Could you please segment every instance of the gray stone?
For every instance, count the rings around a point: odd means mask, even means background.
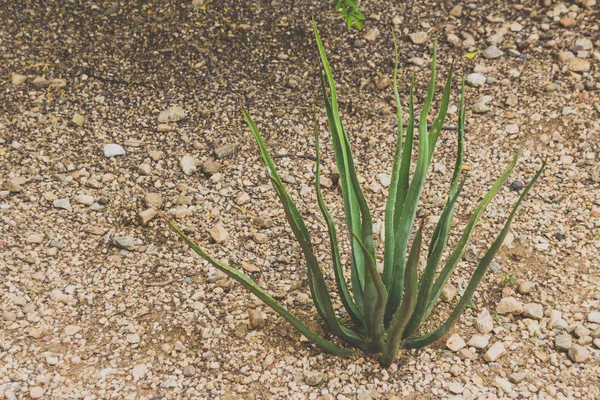
[[[140,221],[142,225],[145,225],[157,215],[157,211],[155,209],[149,208],[139,213],[139,215]]]
[[[568,61],[568,69],[573,72],[586,72],[590,70],[591,66],[590,61],[585,59],[579,58],[573,58]]]
[[[539,320],[543,317],[543,309],[541,305],[536,303],[527,303],[523,308],[523,313],[524,317]]]
[[[452,16],[457,17],[457,18],[461,16],[463,11],[463,6],[461,5],[456,5],[451,9],[450,14]]]
[[[531,293],[535,286],[536,285],[532,282],[528,281],[524,281],[522,282],[521,282],[518,288],[518,292],[521,294],[526,295]]]
[[[310,386],[317,386],[323,381],[324,377],[324,376],[323,372],[317,371],[309,371],[304,373],[304,378],[306,383]]]
[[[124,149],[124,148],[117,144],[111,143],[112,144],[108,144],[104,145],[103,149],[105,157],[113,157],[123,155],[127,154],[126,153]]]
[[[459,394],[463,393],[464,389],[462,385],[461,384],[457,382],[453,382],[448,386],[448,390],[454,394]]]
[[[186,377],[191,377],[195,375],[196,373],[196,371],[195,366],[191,365],[189,365],[183,368],[183,375]]]
[[[151,206],[152,206],[158,209],[162,208],[163,204],[163,200],[161,195],[159,193],[151,192],[147,193],[144,199],[146,205]]]
[[[496,376],[495,381],[495,385],[501,389],[507,394],[511,393],[513,389],[512,388],[512,384],[507,380]]]
[[[409,36],[411,40],[414,44],[422,44],[426,42],[427,38],[427,33],[422,31],[418,32],[416,32],[409,35]]]
[[[131,238],[127,236],[117,236],[113,238],[113,244],[117,247],[121,249],[128,250],[130,251],[135,250],[136,246],[132,238]]]
[[[574,336],[577,338],[581,338],[592,335],[591,334],[591,331],[583,326],[584,325],[578,325],[573,331]]]
[[[526,376],[528,376],[527,372],[519,372],[511,374],[509,378],[510,382],[515,383],[513,384],[518,384],[528,377]]]
[[[477,73],[472,73],[466,76],[466,84],[472,87],[482,87],[484,86],[486,81],[486,77],[484,75]]]
[[[197,171],[196,161],[195,158],[189,155],[184,155],[180,160],[180,164],[181,168],[185,175],[190,175]]]
[[[497,342],[489,348],[487,352],[485,353],[483,357],[485,361],[490,362],[494,362],[500,358],[500,357],[506,353],[506,350],[503,343],[501,342]]]
[[[493,99],[490,95],[485,95],[480,98],[478,102],[475,103],[472,107],[472,111],[475,113],[479,114],[483,114],[489,112],[491,108],[490,107],[487,103],[488,103]]]
[[[63,209],[68,211],[72,211],[72,208],[70,202],[68,198],[62,198],[64,199],[60,199],[54,200],[53,205],[56,209],[57,208]]]
[[[257,310],[251,310],[249,313],[249,323],[252,328],[256,330],[258,330],[263,329],[266,325],[266,321],[261,312]]]
[[[468,345],[477,349],[481,350],[487,347],[489,343],[489,337],[486,335],[473,335],[470,340],[469,339]]]
[[[71,122],[75,125],[79,127],[82,127],[85,121],[85,119],[81,114],[77,113],[73,115]]]
[[[493,329],[493,320],[488,310],[485,307],[478,315],[475,324],[475,328],[479,333],[486,334],[490,333]]]
[[[213,228],[209,230],[209,232],[213,240],[217,243],[222,243],[228,240],[229,236],[228,232],[226,230],[221,223],[218,223],[213,226]]]
[[[491,46],[486,49],[485,49],[483,53],[483,57],[487,59],[495,59],[500,57],[505,53],[499,49],[499,48],[495,46]]]
[[[144,378],[148,371],[148,367],[144,364],[138,364],[132,368],[132,370],[131,374],[134,380],[135,381]]]
[[[582,50],[587,51],[592,50],[593,48],[593,43],[589,38],[583,37],[579,37],[581,38],[577,38],[575,42],[575,46],[580,47],[581,47]]]
[[[519,315],[523,313],[523,305],[520,301],[513,297],[506,297],[502,298],[498,305],[496,310],[497,314],[502,315],[512,314],[513,315]]]
[[[38,88],[45,88],[49,86],[51,82],[45,78],[43,77],[37,76],[32,82],[33,86],[37,87]]]
[[[600,323],[600,312],[596,311],[597,312],[592,312],[588,313],[587,318],[588,321],[592,323]]]
[[[457,334],[452,334],[448,339],[446,343],[446,345],[451,351],[456,352],[463,348],[466,345],[464,340]]]
[[[557,335],[555,339],[555,346],[557,350],[563,351],[567,351],[571,348],[572,344],[572,339],[570,335],[568,334],[560,334],[562,335]]]
[[[89,206],[91,206],[95,201],[94,197],[89,195],[82,194],[77,197],[77,202],[84,205]]]
[[[12,73],[14,74],[11,74],[11,82],[14,86],[18,86],[23,84],[26,82],[27,78],[26,76],[16,73]]]
[[[184,109],[178,105],[170,107],[165,110],[161,111],[158,116],[158,122],[162,123],[175,122],[179,121],[185,118],[186,114]]]
[[[214,154],[217,159],[219,159],[227,157],[231,155],[236,151],[238,146],[237,143],[232,143],[222,146],[218,147],[214,149]]]
[[[573,344],[569,350],[568,353],[569,358],[573,361],[579,363],[583,363],[587,361],[590,355],[588,349],[584,347],[577,344]]]
[[[222,166],[219,162],[213,161],[209,161],[204,163],[201,165],[201,170],[204,174],[211,175],[217,173],[221,170]]]
[[[377,27],[373,27],[366,32],[364,36],[364,39],[372,42],[376,40],[380,33]]]

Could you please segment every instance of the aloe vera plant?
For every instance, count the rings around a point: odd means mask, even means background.
[[[394,42],[395,60],[393,91],[397,106],[397,143],[384,219],[383,274],[378,273],[372,217],[364,195],[359,184],[349,138],[340,119],[335,82],[316,25],[314,32],[324,72],[321,76],[321,87],[339,175],[347,228],[350,234],[351,260],[349,286],[342,265],[336,227],[323,199],[320,183],[320,163],[319,132],[316,114],[314,121],[316,152],[316,189],[318,204],[327,225],[337,293],[349,318],[341,318],[335,311],[329,289],[316,257],[308,230],[301,215],[285,187],[257,127],[248,113],[244,110],[244,117],[257,142],[261,156],[295,237],[299,243],[306,262],[309,287],[316,310],[334,335],[351,347],[367,352],[380,353],[382,366],[390,366],[399,350],[426,346],[445,335],[464,310],[504,240],[519,207],[543,171],[545,162],[520,195],[502,229],[475,269],[463,294],[450,315],[440,326],[427,332],[422,330],[442,291],[467,248],[474,230],[486,207],[504,185],[517,163],[519,151],[477,206],[452,252],[439,271],[452,224],[455,205],[466,181],[462,178],[465,122],[465,92],[462,84],[458,125],[458,150],[446,203],[429,242],[424,269],[420,273],[421,248],[424,240],[422,226],[417,229],[412,240],[418,204],[437,141],[441,132],[450,99],[452,71],[448,74],[437,117],[428,130],[427,119],[434,94],[436,71],[436,51],[434,47],[429,88],[419,119],[415,117],[413,92],[414,78],[410,90],[407,130],[403,131],[403,119],[397,82],[398,64],[397,48]],[[351,350],[342,348],[313,332],[244,273],[213,258],[184,234],[174,222],[169,221],[171,226],[197,254],[241,284],[284,318],[315,344],[330,353],[340,355],[352,354]],[[410,173],[416,128],[418,132],[418,152],[414,173]]]

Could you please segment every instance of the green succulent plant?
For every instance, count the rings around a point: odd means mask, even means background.
[[[341,260],[336,228],[323,199],[320,182],[319,130],[315,114],[314,129],[316,149],[316,189],[318,204],[327,224],[337,293],[353,325],[336,314],[325,277],[315,255],[309,233],[301,215],[285,187],[257,127],[248,113],[244,110],[244,117],[258,144],[261,156],[295,237],[299,243],[306,262],[309,287],[316,310],[334,335],[351,347],[367,352],[380,353],[382,366],[390,366],[399,350],[424,347],[445,335],[468,305],[477,287],[505,238],[519,206],[544,170],[545,162],[520,195],[502,229],[475,269],[465,290],[449,317],[438,328],[421,334],[422,327],[432,311],[442,291],[467,248],[474,230],[487,205],[503,186],[517,163],[519,152],[476,207],[455,247],[442,268],[438,271],[450,232],[456,202],[464,186],[462,175],[465,116],[464,81],[462,87],[458,125],[458,150],[449,192],[442,213],[430,239],[423,273],[419,271],[423,233],[422,225],[411,240],[418,206],[425,180],[449,105],[452,71],[448,73],[438,115],[428,130],[427,119],[434,93],[436,72],[436,50],[434,46],[429,88],[419,119],[415,117],[413,90],[414,78],[410,90],[408,124],[405,132],[397,83],[398,55],[394,39],[395,60],[393,91],[397,106],[397,141],[389,193],[385,209],[383,271],[381,276],[377,268],[372,217],[358,180],[349,140],[340,118],[335,83],[316,25],[314,32],[325,75],[321,74],[321,87],[339,175],[347,228],[350,233],[352,260],[350,267],[350,286],[346,281]],[[205,260],[241,284],[290,323],[307,338],[327,352],[338,355],[350,355],[353,351],[340,347],[312,331],[244,273],[213,258],[184,234],[174,222],[169,221],[171,226],[188,245]],[[412,177],[410,171],[416,129],[418,129],[418,157]]]

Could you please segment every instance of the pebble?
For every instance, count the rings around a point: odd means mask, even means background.
[[[130,251],[135,250],[136,246],[134,242],[130,237],[126,236],[117,236],[113,238],[113,244],[117,247],[121,249],[128,250]]]
[[[157,211],[155,209],[149,208],[139,213],[139,215],[140,221],[142,225],[145,225],[157,215]]]
[[[520,301],[513,297],[505,297],[500,300],[497,306],[496,311],[497,314],[502,315],[510,314],[515,315],[519,315],[523,313],[523,305]]]
[[[77,114],[74,114],[71,121],[72,123],[73,124],[79,127],[81,127],[84,125],[85,119],[81,114],[75,113]]]
[[[57,365],[59,361],[59,359],[57,356],[47,355],[46,355],[45,359],[47,364],[51,366]]]
[[[157,161],[161,160],[163,156],[163,152],[159,151],[152,150],[148,152],[148,154],[152,160]]]
[[[485,361],[490,362],[494,362],[497,360],[506,353],[505,345],[501,342],[496,342],[495,344],[490,347],[483,357]]]
[[[11,83],[15,86],[19,86],[25,83],[27,79],[27,77],[23,75],[16,73],[12,73],[11,76]]]
[[[246,262],[243,261],[241,264],[242,268],[246,271],[252,273],[261,271],[259,270],[261,269],[254,264]]]
[[[216,158],[219,159],[227,157],[235,153],[238,147],[237,143],[230,143],[232,144],[228,144],[215,148],[213,152]]]
[[[575,44],[576,47],[581,47],[582,50],[587,51],[592,50],[593,48],[593,43],[589,38],[583,37],[581,37],[576,39]]]
[[[516,180],[518,181],[513,181],[511,184],[511,188],[514,190],[520,191],[521,190],[525,187],[524,186],[523,182]]]
[[[475,327],[478,332],[482,334],[486,334],[490,333],[493,329],[493,319],[489,312],[486,308],[483,308],[481,312],[478,315],[475,323]]]
[[[466,344],[464,340],[457,334],[452,334],[448,339],[446,343],[447,348],[454,352],[456,352],[463,348]]]
[[[511,134],[515,134],[519,132],[519,126],[516,124],[507,124],[505,127],[506,133]]]
[[[78,203],[89,206],[91,206],[95,201],[94,197],[89,195],[82,194],[77,197],[77,199]]]
[[[249,315],[249,323],[252,328],[256,330],[258,330],[263,329],[266,325],[266,321],[261,312],[257,310],[250,310]]]
[[[187,366],[183,368],[183,375],[186,377],[191,377],[195,376],[196,372],[196,369],[194,365],[187,365]]]
[[[165,110],[161,111],[158,116],[158,122],[161,123],[176,122],[184,119],[186,115],[184,109],[178,105],[170,107]]]
[[[145,175],[149,175],[151,173],[152,169],[152,168],[149,164],[143,163],[138,166],[138,170],[141,174]]]
[[[173,127],[171,125],[167,124],[158,124],[157,128],[157,132],[161,133],[173,131]]]
[[[366,32],[364,36],[365,40],[372,42],[376,40],[380,33],[377,27],[373,27]]]
[[[72,207],[71,206],[70,201],[68,198],[64,198],[62,199],[58,199],[53,201],[53,206],[56,208],[63,209],[68,211],[72,211]]]
[[[126,337],[127,342],[131,344],[134,344],[139,343],[141,339],[139,334],[135,334],[128,334]]]
[[[529,303],[524,305],[523,310],[523,314],[525,318],[531,318],[537,320],[541,320],[543,316],[543,309],[541,304],[533,303]]]
[[[423,58],[417,57],[413,57],[409,59],[408,58],[408,63],[412,65],[419,66],[419,67],[424,65],[425,64],[425,60]]]
[[[203,163],[201,166],[201,170],[204,174],[208,175],[212,175],[217,173],[221,170],[222,166],[223,165],[218,162],[214,161],[210,161]]]
[[[422,31],[418,31],[420,32],[416,32],[409,35],[411,41],[415,44],[422,44],[426,42],[427,38],[427,33]]]
[[[317,371],[309,371],[304,373],[304,379],[307,385],[312,386],[317,386],[323,381],[324,377],[324,376],[323,372]]]
[[[39,244],[43,242],[44,240],[44,234],[39,233],[35,233],[30,235],[29,235],[26,240],[27,243]]]
[[[588,349],[584,347],[574,343],[568,351],[568,354],[569,358],[575,362],[579,363],[583,363],[587,361],[590,355]]]
[[[573,331],[573,335],[577,338],[581,338],[592,335],[591,334],[591,331],[582,325],[578,325]]]
[[[126,153],[123,147],[117,144],[112,143],[110,144],[105,144],[103,148],[104,153],[105,157],[109,157],[107,158],[118,156],[125,155]]]
[[[238,205],[242,205],[250,201],[250,197],[247,192],[242,192],[236,197],[235,202]]]
[[[571,60],[570,58],[568,65],[568,69],[573,72],[585,72],[589,71],[591,66],[590,61],[580,58],[572,58]]]
[[[457,382],[453,382],[448,386],[448,390],[453,393],[455,394],[459,394],[463,393],[464,389],[462,385],[461,384]]]
[[[135,381],[139,380],[143,378],[144,378],[148,371],[148,367],[144,364],[136,364],[132,369],[131,374],[134,380]]]
[[[495,385],[501,389],[507,394],[511,393],[513,391],[512,384],[507,380],[496,376],[495,381]]]
[[[43,397],[44,395],[44,390],[42,387],[38,386],[35,386],[30,388],[29,393],[30,398],[35,399],[39,399]]]
[[[516,372],[512,374],[511,374],[509,378],[510,382],[517,384],[521,383],[524,379],[526,379],[528,375],[527,372]]]
[[[490,95],[485,95],[480,98],[474,105],[473,103],[472,110],[473,112],[479,114],[483,114],[489,112],[491,108],[488,104],[493,99]]]
[[[587,314],[587,319],[589,321],[587,322],[600,324],[600,312],[596,311],[595,312],[591,312]]]
[[[536,285],[532,282],[528,281],[524,281],[520,283],[518,287],[518,292],[523,295],[527,295],[530,294],[535,286]]]
[[[457,18],[461,16],[463,12],[463,6],[461,5],[457,5],[453,7],[450,12],[450,15],[455,17]]]
[[[572,344],[572,339],[570,335],[568,334],[560,334],[562,335],[557,335],[555,338],[555,346],[557,350],[563,351],[567,351],[571,348]]]
[[[275,356],[272,354],[270,354],[266,356],[262,363],[262,368],[264,369],[272,365],[275,360]]]
[[[197,169],[197,164],[195,158],[189,155],[184,155],[180,160],[180,165],[182,170],[184,174],[189,175],[193,174]]]
[[[483,57],[487,59],[495,59],[500,57],[505,53],[502,51],[497,47],[493,45],[485,49],[483,53]]]
[[[72,336],[76,334],[81,331],[81,327],[76,325],[67,325],[69,326],[65,327],[64,332],[66,336]]]
[[[466,76],[466,84],[472,87],[482,87],[484,86],[486,81],[486,77],[484,75],[477,73],[472,73]]]
[[[45,78],[43,77],[38,76],[37,78],[36,76],[32,82],[33,86],[37,87],[38,88],[45,88],[49,86],[51,82]]]
[[[382,90],[390,86],[392,83],[391,79],[386,75],[384,75],[382,76],[376,80],[375,85],[377,89]]]
[[[515,95],[509,95],[506,100],[505,103],[507,105],[511,107],[513,107],[517,105],[518,103],[518,97]]]
[[[454,299],[457,293],[457,289],[451,283],[447,283],[442,290],[441,294],[440,296],[443,301],[450,302]]]
[[[252,236],[254,241],[259,244],[263,244],[268,242],[268,237],[266,234],[258,232],[256,232],[252,234]]]
[[[152,206],[158,209],[162,208],[163,204],[163,200],[161,195],[158,193],[154,192],[150,192],[145,195],[144,200],[144,201],[147,206]]]
[[[473,335],[467,344],[471,347],[481,350],[487,347],[489,343],[489,338],[486,334],[486,336],[482,335]]]
[[[209,231],[209,233],[213,240],[217,243],[222,243],[228,240],[229,239],[229,235],[227,231],[223,226],[221,223],[216,223]]]

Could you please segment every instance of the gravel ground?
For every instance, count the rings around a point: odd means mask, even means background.
[[[594,0],[437,3],[362,1],[368,10],[364,31],[349,31],[325,1],[170,1],[156,2],[4,2],[0,8],[0,326],[0,399],[103,399],[272,398],[293,399],[462,398],[600,398],[600,7]],[[242,106],[250,109],[313,234],[315,245],[330,278],[328,239],[316,206],[311,118],[312,100],[318,97],[318,58],[309,20],[315,15],[339,85],[343,117],[352,140],[361,179],[377,220],[381,221],[394,144],[394,112],[390,80],[393,60],[390,25],[400,38],[402,98],[414,71],[419,106],[424,98],[433,39],[438,39],[440,86],[453,62],[458,76],[467,76],[468,127],[466,157],[469,178],[458,208],[452,246],[478,200],[520,146],[526,150],[510,182],[497,196],[482,221],[469,253],[454,275],[430,327],[446,315],[474,267],[506,217],[522,183],[530,179],[545,157],[550,164],[513,226],[509,239],[468,309],[447,338],[424,350],[403,352],[387,371],[368,353],[340,359],[320,352],[256,299],[192,254],[154,214],[149,205],[165,210],[215,257],[240,267],[316,329],[324,333],[309,299],[303,262],[241,114]],[[419,211],[430,235],[450,180],[456,143],[453,131],[443,131]],[[321,109],[324,174],[334,176],[332,150]],[[340,226],[343,219],[340,195],[334,186],[324,196]],[[448,124],[456,123],[460,79],[456,79]]]

